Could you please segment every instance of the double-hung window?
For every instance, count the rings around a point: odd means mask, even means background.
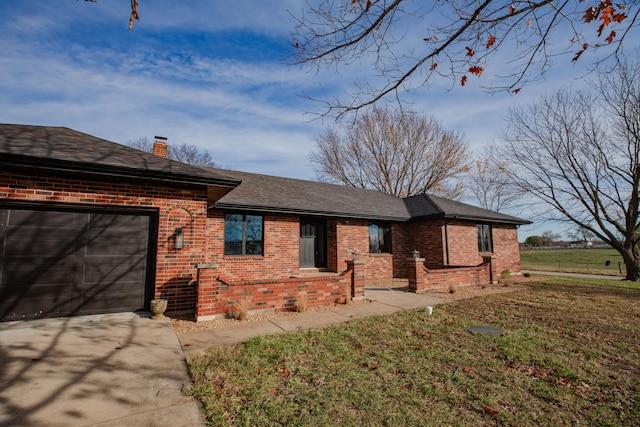
[[[481,253],[489,253],[493,252],[492,241],[492,232],[490,224],[477,224],[478,244],[478,251]]]
[[[225,215],[224,240],[224,255],[263,255],[263,216],[257,215],[230,213]]]
[[[391,228],[389,224],[385,224],[371,223],[369,226],[369,253],[391,253]]]

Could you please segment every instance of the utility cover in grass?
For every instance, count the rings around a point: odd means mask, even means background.
[[[502,335],[505,333],[502,329],[494,327],[483,325],[473,325],[475,326],[470,326],[466,329],[470,332],[475,334],[496,335]]]

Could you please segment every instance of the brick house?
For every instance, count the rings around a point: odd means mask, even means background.
[[[142,310],[148,308],[151,298],[168,298],[170,313],[192,313],[199,321],[243,309],[251,311],[289,309],[302,299],[309,306],[364,298],[365,286],[382,286],[394,279],[408,279],[409,289],[418,293],[433,287],[493,282],[501,271],[520,272],[517,227],[527,221],[434,196],[420,195],[404,199],[374,191],[316,182],[216,169],[193,167],[166,159],[166,143],[157,140],[153,155],[65,128],[0,124],[0,320],[5,320]]]

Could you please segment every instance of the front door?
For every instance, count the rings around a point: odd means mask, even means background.
[[[312,218],[301,218],[300,223],[300,268],[319,268],[326,267],[326,221],[322,219]]]

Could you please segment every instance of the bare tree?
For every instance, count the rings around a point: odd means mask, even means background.
[[[550,230],[545,230],[547,231],[542,232],[541,237],[543,240],[543,245],[545,246],[549,246],[554,243],[560,240],[561,239],[561,235]]]
[[[640,253],[637,245],[640,240],[640,64],[637,59],[634,63],[624,62],[614,73],[601,73],[599,82],[595,83],[597,94],[559,90],[550,96],[546,96],[528,107],[511,110],[508,128],[503,135],[504,142],[498,154],[508,162],[507,172],[511,180],[537,202],[543,202],[553,207],[555,213],[550,219],[567,221],[589,231],[622,254],[626,267],[628,280],[638,281],[640,277]]]
[[[518,198],[519,194],[517,190],[512,184],[504,170],[506,165],[503,161],[496,162],[491,154],[491,149],[489,148],[485,157],[477,160],[467,176],[467,189],[473,196],[480,207],[493,211],[500,212],[507,208],[511,207]]]
[[[553,65],[552,59],[562,55],[577,61],[586,50],[606,49],[605,53],[615,61],[624,41],[636,28],[639,13],[638,0],[617,3],[612,0],[589,2],[570,0],[480,0],[442,1],[380,0],[326,0],[307,4],[292,35],[293,62],[320,68],[370,64],[372,71],[355,84],[347,99],[326,99],[326,114],[335,113],[339,116],[375,103],[389,95],[399,99],[403,92],[421,86],[428,86],[433,76],[442,76],[463,86],[471,76],[479,77],[499,51],[516,52],[500,63],[513,67],[502,79],[504,85],[495,89],[518,92],[526,81],[543,75]],[[496,69],[495,74],[505,73]]]
[[[191,144],[181,143],[177,145],[168,145],[168,157],[175,160],[194,166],[218,167],[216,163],[213,160],[209,152],[200,150],[197,146]]]
[[[146,137],[140,137],[136,139],[128,141],[125,145],[148,153],[153,153],[153,147],[154,143]]]
[[[168,143],[167,158],[181,162],[190,165],[195,166],[210,167],[214,168],[219,167],[213,160],[211,154],[205,150],[200,150],[197,146],[190,144],[182,143],[175,145]],[[141,137],[127,143],[128,146],[147,152],[152,153],[154,143],[146,137]]]
[[[429,118],[410,112],[399,112],[384,108],[375,107],[370,111],[362,113],[350,126],[343,136],[330,128],[316,139],[317,149],[309,156],[320,179],[362,188],[368,188],[403,197],[428,192],[450,198],[457,199],[461,197],[464,189],[461,177],[467,170],[467,146],[460,133],[447,130],[433,117]]]
[[[585,242],[594,241],[595,237],[594,233],[580,226],[576,225],[568,231],[568,235],[571,239]]]

